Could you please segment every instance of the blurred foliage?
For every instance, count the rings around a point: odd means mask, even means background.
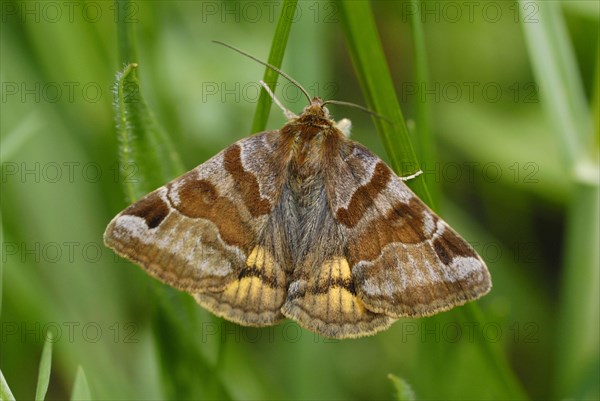
[[[586,1],[556,2],[550,11],[534,1],[508,2],[377,1],[369,3],[402,112],[408,124],[423,124],[422,103],[426,104],[436,159],[420,163],[429,184],[441,187],[438,212],[481,252],[491,271],[495,288],[479,302],[482,316],[473,316],[465,306],[427,319],[397,321],[387,332],[358,340],[330,341],[311,334],[289,321],[268,329],[243,328],[216,318],[196,305],[190,297],[164,286],[102,246],[102,234],[108,221],[128,203],[122,185],[141,178],[135,168],[119,165],[119,145],[113,110],[113,84],[124,63],[137,62],[136,76],[152,119],[165,132],[188,170],[250,132],[264,67],[211,42],[219,39],[267,60],[282,6],[277,2],[187,1],[131,3],[120,8],[110,1],[63,2],[1,1],[0,51],[1,105],[0,131],[2,239],[0,369],[16,400],[35,398],[39,363],[47,332],[52,332],[52,365],[46,400],[76,397],[98,399],[395,399],[396,390],[387,377],[393,372],[421,399],[509,399],[512,393],[498,375],[498,362],[507,357],[510,368],[529,398],[599,399],[598,312],[598,214],[598,125],[591,122],[591,101],[598,98],[598,3]],[[368,104],[373,96],[355,71],[350,49],[360,44],[343,28],[342,6],[337,2],[299,1],[294,16],[281,68],[319,97]],[[389,161],[369,115],[331,105],[334,116],[353,119],[353,137]],[[593,131],[574,133],[585,152],[566,157],[560,121],[570,121]],[[298,113],[306,103],[303,95],[282,79],[275,91],[287,107]],[[421,10],[423,41],[414,41],[410,24]],[[422,56],[425,45],[428,74],[416,74],[415,54]],[[273,107],[267,127],[277,129],[286,119]],[[117,39],[117,25],[134,32],[127,46]],[[500,357],[476,345],[484,341],[500,351]],[[156,171],[155,181],[176,172]],[[569,96],[563,106],[551,96]]]

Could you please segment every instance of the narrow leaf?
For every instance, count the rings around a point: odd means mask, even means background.
[[[119,57],[121,65],[126,65],[132,63],[137,62],[137,48],[135,38],[135,32],[133,28],[134,24],[127,17],[132,10],[137,10],[139,6],[130,0],[115,0],[115,9],[117,26],[117,30],[119,50]]]
[[[598,186],[577,183],[573,189],[574,195],[569,209],[565,240],[565,256],[562,286],[562,302],[559,309],[559,325],[556,338],[557,361],[556,368],[556,399],[575,398],[583,392],[582,388],[586,383],[581,380],[590,366],[597,365],[600,348],[598,341],[600,334],[600,246],[600,227],[597,223],[600,219],[600,190]]]
[[[412,401],[416,400],[416,396],[411,386],[403,379],[399,377],[389,373],[388,378],[392,383],[396,391],[395,395],[396,401]]]
[[[77,370],[71,395],[71,401],[82,400],[91,400],[91,394],[88,383],[87,378],[83,369],[80,364],[77,369]]]
[[[120,159],[119,172],[128,202],[132,202],[183,172],[184,168],[179,156],[169,138],[157,123],[141,95],[139,81],[136,74],[137,65],[137,53],[134,32],[135,24],[130,23],[125,17],[134,5],[130,0],[116,0],[115,7],[118,13],[117,26],[120,58],[124,69],[117,74],[114,90],[114,110],[120,147],[119,151]]]
[[[141,96],[139,82],[135,74],[138,64],[129,64],[117,76],[115,87],[115,100],[114,107],[116,119],[117,134],[119,139],[120,171],[121,180],[128,200],[132,202],[180,174],[184,171],[182,162],[169,139],[157,124]]]
[[[0,371],[0,400],[9,401],[15,401],[15,398],[11,391],[1,370]]]
[[[285,0],[282,4],[282,8],[271,46],[269,57],[267,62],[280,69],[284,54],[296,9],[297,4],[297,0]],[[260,93],[251,132],[253,133],[265,130],[272,101],[271,97],[263,89]],[[279,75],[278,73],[269,68],[266,68],[263,80],[271,89],[274,93]]]
[[[560,2],[520,1],[522,8],[535,6],[537,10],[536,23],[523,23],[529,55],[540,91],[542,104],[546,107],[548,117],[556,128],[553,133],[562,144],[564,152],[563,163],[567,171],[571,172],[574,183],[567,224],[561,298],[558,320],[556,349],[557,355],[554,389],[556,398],[573,397],[581,392],[581,378],[588,367],[597,362],[599,348],[598,341],[600,321],[598,304],[600,300],[599,270],[600,258],[598,244],[600,237],[598,225],[599,182],[598,147],[598,127],[592,125],[594,116],[590,113],[576,59],[563,16]],[[596,80],[595,99],[598,92]]]
[[[419,165],[409,137],[409,133],[396,95],[391,77],[376,28],[374,19],[369,4],[365,1],[339,1],[343,26],[351,57],[363,92],[370,108],[390,120],[391,122],[378,118],[372,119],[379,133],[394,170],[401,176],[406,176],[414,173],[419,170]],[[413,190],[427,203],[431,205],[431,199],[422,175],[408,182]]]
[[[35,401],[43,401],[45,398],[49,383],[51,372],[52,347],[53,337],[52,332],[48,332],[43,348],[39,367],[38,378],[36,390]]]
[[[565,22],[561,13],[561,2],[555,2],[520,0],[521,8],[526,9],[536,8],[536,20],[531,22],[526,19],[522,18],[525,37],[530,58],[542,98],[542,103],[547,109],[549,117],[557,128],[554,133],[562,144],[565,152],[565,160],[571,169],[584,153],[583,144],[587,144],[592,131],[585,94],[578,69],[573,49],[570,42]]]
[[[414,139],[414,143],[422,166],[431,168],[437,160],[435,146],[435,141],[430,126],[431,109],[429,103],[419,97],[415,97],[415,111],[416,135],[411,135]],[[411,12],[411,23],[415,52],[415,80],[418,87],[425,87],[428,82],[428,71],[427,58],[423,25],[421,18],[421,12],[424,6],[421,0],[411,0],[411,5],[417,12]],[[432,206],[439,205],[441,196],[440,187],[435,181],[435,175],[424,174],[423,177],[432,199]]]

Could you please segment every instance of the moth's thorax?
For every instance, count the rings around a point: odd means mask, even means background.
[[[335,127],[335,123],[330,117],[329,111],[323,105],[323,101],[316,96],[306,108],[301,115],[291,120],[281,129],[281,133],[289,145],[289,158],[288,169],[289,185],[294,197],[303,201],[311,202],[323,186],[323,172],[327,167],[327,160],[331,158],[331,152],[344,137],[342,133]]]

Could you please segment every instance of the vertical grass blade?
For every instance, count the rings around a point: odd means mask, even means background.
[[[124,188],[128,201],[132,202],[149,192],[155,189],[184,171],[183,164],[170,139],[158,124],[141,95],[139,81],[136,73],[137,65],[137,50],[134,38],[134,25],[125,18],[117,18],[119,56],[124,69],[117,74],[114,90],[115,97],[114,108],[119,145],[120,163],[119,168],[123,178]],[[119,16],[124,16],[133,5],[132,1],[124,0],[116,0],[115,7]]]
[[[412,401],[416,400],[416,396],[411,386],[403,379],[393,374],[389,374],[388,378],[392,383],[395,389],[395,399],[398,401]]]
[[[598,206],[600,202],[600,192],[598,186],[577,183],[574,192],[574,198],[569,209],[566,234],[564,270],[562,284],[562,296],[556,342],[557,361],[556,366],[556,397],[578,399],[588,392],[588,384],[582,379],[590,374],[590,369],[595,370],[595,378],[600,375],[598,368],[600,327],[599,319],[600,311],[600,276],[599,272],[600,260],[600,230],[598,223],[600,216]],[[598,397],[597,393],[592,398]]]
[[[156,122],[141,95],[139,82],[135,71],[139,65],[134,63],[126,66],[117,76],[114,90],[115,94],[114,108],[116,120],[117,133],[119,141],[120,169],[124,178],[125,192],[128,200],[132,202],[183,172],[183,165],[171,142]]]
[[[0,263],[0,318],[2,317],[3,307],[3,298],[4,276],[4,262]],[[0,243],[5,244],[4,229],[1,210],[0,213]],[[3,259],[5,256],[4,249],[3,249],[0,254],[0,255]]]
[[[534,4],[537,11],[536,21],[527,22],[522,18],[525,37],[533,69],[540,88],[540,94],[552,120],[558,128],[554,133],[562,143],[567,163],[572,168],[583,154],[582,144],[588,143],[591,132],[591,124],[585,94],[576,63],[574,52],[570,43],[566,27],[561,12],[561,2],[553,2],[520,0],[521,7],[528,10]]]
[[[414,136],[414,142],[421,164],[430,169],[437,160],[435,146],[435,141],[430,126],[431,109],[429,103],[420,97],[416,97],[415,111],[416,135]],[[428,69],[427,58],[423,25],[421,21],[421,11],[423,6],[421,0],[411,0],[411,6],[418,12],[411,12],[411,24],[415,53],[415,79],[418,89],[427,84],[428,80]],[[432,206],[439,205],[440,199],[440,189],[435,180],[435,175],[424,174],[424,179],[432,200]]]
[[[88,383],[87,378],[83,369],[81,366],[78,366],[71,395],[71,401],[91,400],[91,394]]]
[[[51,332],[48,332],[43,348],[39,367],[35,398],[36,401],[43,401],[46,395],[49,383],[51,372],[52,347],[53,335]]]
[[[598,266],[600,262],[598,246],[600,239],[598,224],[599,183],[598,146],[598,127],[592,128],[592,121],[572,47],[561,11],[559,2],[538,2],[534,3],[539,11],[537,23],[523,24],[530,58],[542,97],[542,101],[548,112],[548,117],[556,128],[554,132],[565,148],[564,167],[572,173],[574,189],[568,214],[561,295],[556,342],[556,365],[554,394],[556,398],[577,397],[586,393],[586,386],[582,379],[590,369],[597,369],[600,329],[599,309],[600,291]],[[597,98],[598,89],[596,84],[594,98]]]
[[[274,35],[269,56],[267,62],[280,69],[291,28],[297,5],[297,0],[284,0],[276,29]],[[252,126],[251,134],[265,130],[272,101],[271,97],[263,90],[261,90]],[[274,93],[279,75],[278,73],[269,68],[266,68],[263,80],[271,89]]]
[[[361,88],[366,98],[369,108],[391,120],[391,122],[378,118],[373,119],[376,128],[382,139],[386,152],[390,158],[392,168],[401,176],[406,176],[414,173],[420,169],[399,104],[394,88],[369,4],[365,1],[352,1],[348,2],[340,1],[338,3],[341,10],[342,24],[350,51],[351,58],[357,74]],[[408,182],[410,186],[426,203],[431,204],[431,199],[422,175]]]
[[[11,391],[1,370],[0,371],[0,400],[9,401],[15,401],[15,398]]]
[[[122,65],[126,65],[132,63],[137,62],[137,49],[135,39],[135,32],[130,21],[126,17],[131,9],[137,6],[130,0],[115,0],[115,5],[117,24],[117,29],[119,53],[119,58]]]

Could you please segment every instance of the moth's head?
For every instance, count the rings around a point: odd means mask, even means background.
[[[326,119],[331,119],[329,111],[325,106],[325,102],[319,97],[313,97],[311,100],[309,105],[304,108],[303,114],[309,114],[318,117]]]

